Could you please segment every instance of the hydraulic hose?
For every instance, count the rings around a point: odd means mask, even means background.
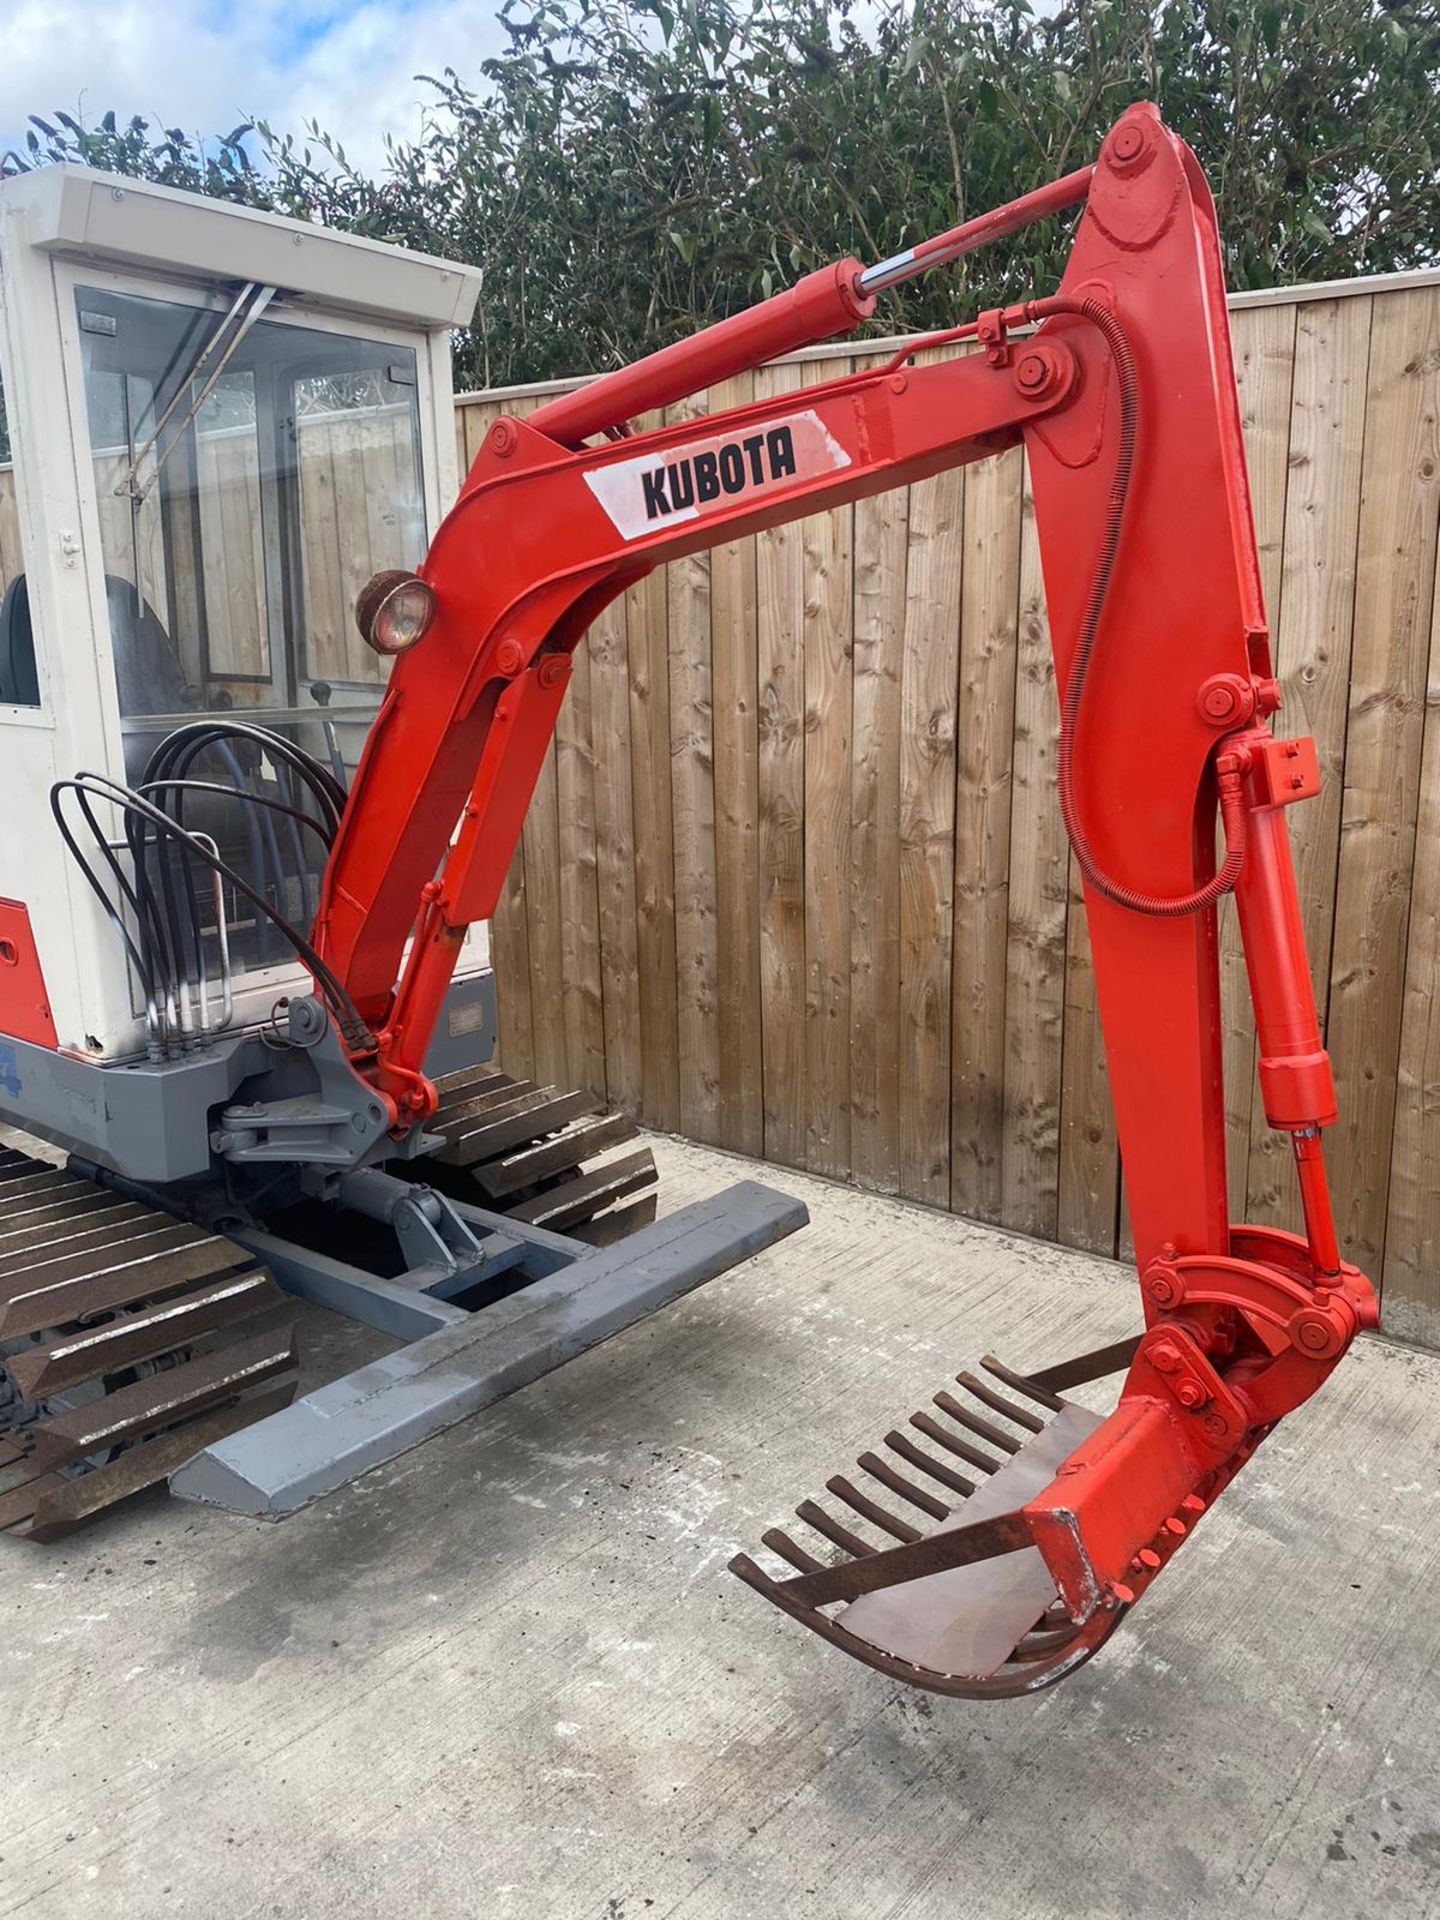
[[[1138,381],[1129,341],[1118,318],[1098,299],[1054,296],[1024,304],[1024,318],[1036,322],[1061,314],[1083,318],[1101,334],[1115,368],[1119,393],[1119,440],[1100,550],[1062,700],[1057,769],[1060,808],[1068,836],[1084,878],[1098,893],[1130,911],[1153,917],[1179,918],[1208,909],[1234,888],[1245,859],[1248,824],[1239,759],[1233,755],[1221,755],[1217,768],[1219,804],[1226,840],[1226,858],[1211,879],[1188,893],[1170,896],[1150,894],[1115,879],[1101,866],[1080,815],[1074,781],[1075,743],[1087,679],[1119,549],[1134,462],[1138,409]]]

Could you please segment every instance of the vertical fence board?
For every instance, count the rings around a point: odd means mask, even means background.
[[[911,489],[909,554],[902,681],[900,835],[901,1038],[900,1043],[900,1188],[907,1197],[949,1205],[951,1164],[952,946],[953,934],[956,729],[965,473],[952,471]]]
[[[763,1073],[760,942],[757,555],[753,539],[718,546],[711,554],[712,698],[716,872],[716,953],[719,1036],[718,1139],[730,1149],[758,1155],[764,1152]],[[741,406],[754,398],[755,381],[747,374],[711,391],[716,408]]]
[[[1232,339],[1264,601],[1272,633],[1282,611],[1282,556],[1285,522],[1296,309],[1288,305],[1245,309],[1232,316]],[[1232,1220],[1242,1218],[1247,1193],[1252,1115],[1256,1093],[1256,1042],[1244,955],[1233,897],[1227,896],[1218,907],[1222,1048],[1225,1091],[1227,1182]]]
[[[850,918],[851,742],[853,690],[853,509],[848,506],[808,517],[800,526],[806,583],[802,619],[804,662],[805,1060],[806,1164],[813,1172],[844,1176],[851,1165],[850,1092]],[[806,368],[807,376],[830,378],[850,371],[845,360]]]
[[[956,725],[957,790],[955,807],[952,984],[951,1207],[992,1222],[1003,1216],[1002,1184],[1011,794],[1024,454],[1017,448],[973,467],[966,473],[959,679]]]
[[[674,890],[679,1066],[679,1127],[686,1135],[712,1144],[719,1138],[720,1060],[716,935],[716,862],[712,741],[710,552],[704,551],[675,561],[666,569],[668,588],[671,762],[675,873],[683,880]],[[708,396],[701,395],[669,411],[672,423],[697,417],[708,410]]]
[[[1033,505],[1027,485],[1024,495],[1019,567],[1008,905],[1005,964],[1005,1037],[1001,1218],[1011,1228],[1048,1238],[1056,1237],[1058,1221],[1068,850],[1055,793],[1055,746],[1060,718]]]
[[[888,1192],[900,1185],[900,887],[901,695],[908,588],[909,496],[905,490],[858,503],[855,510],[855,586],[852,708],[851,923],[851,1148],[854,1177]]]
[[[566,1065],[567,1082],[605,1097],[607,1082],[600,934],[594,747],[592,741],[591,656],[583,643],[573,658],[571,679],[559,716],[556,731],[556,791],[561,920],[562,1002]]]
[[[1063,1244],[1111,1256],[1117,1253],[1119,1152],[1098,1010],[1096,987],[1081,881],[1073,857],[1069,861],[1062,1060],[1060,1153],[1057,1236]]]
[[[600,982],[607,1094],[610,1101],[626,1113],[639,1113],[643,1098],[643,1034],[641,1021],[636,932],[635,843],[627,638],[623,598],[607,607],[594,622],[584,643],[589,659],[590,708],[594,754],[593,768]]]
[[[671,786],[667,593],[664,573],[657,570],[628,590],[625,594],[630,672],[630,725],[635,847],[639,1003],[643,1038],[641,1117],[652,1126],[673,1131],[679,1123],[679,1078],[673,830]]]
[[[767,1157],[791,1165],[803,1165],[806,1147],[805,1056],[804,682],[804,548],[801,527],[793,524],[766,530],[758,536],[758,745],[760,930],[763,1061],[764,1149]],[[756,373],[756,399],[774,398],[800,387],[800,368],[782,364]]]
[[[1327,996],[1343,784],[1367,374],[1372,301],[1364,296],[1302,304],[1297,315],[1280,606],[1271,616],[1284,703],[1274,723],[1277,734],[1314,736],[1323,780],[1319,796],[1290,811],[1289,827],[1317,1004],[1323,1014]],[[1257,1084],[1251,1106],[1247,1219],[1297,1231],[1301,1224],[1289,1137],[1268,1128]]]
[[[20,547],[19,512],[14,466],[0,467],[0,596],[4,593],[11,579],[24,570]]]
[[[1440,955],[1440,592],[1434,593],[1413,891],[1409,921],[1383,1277],[1384,1319],[1388,1331],[1427,1345],[1440,1345],[1440,1094],[1440,1008],[1435,991],[1437,959]]]
[[[560,862],[558,748],[553,737],[538,777],[523,828],[521,848],[525,864],[525,891],[532,1005],[532,1054],[535,1077],[545,1084],[562,1084],[568,1079],[569,1065],[565,1023],[564,916]]]
[[[1400,1031],[1401,998],[1416,820],[1440,485],[1440,428],[1437,424],[1437,377],[1440,373],[1440,305],[1428,289],[1377,299],[1371,330],[1345,780],[1329,1011],[1329,1038],[1341,1108],[1329,1158],[1341,1240],[1349,1256],[1376,1276],[1381,1271]]]

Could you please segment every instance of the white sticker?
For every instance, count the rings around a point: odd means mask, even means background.
[[[852,465],[851,457],[812,409],[771,422],[683,443],[586,471],[585,482],[625,540],[639,539],[664,527],[726,510],[738,497],[771,492]]]

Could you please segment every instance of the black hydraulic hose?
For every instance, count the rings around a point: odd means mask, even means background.
[[[1226,840],[1226,859],[1211,879],[1188,893],[1172,896],[1151,895],[1114,879],[1102,868],[1081,818],[1074,786],[1075,742],[1086,683],[1120,545],[1133,468],[1138,414],[1138,384],[1131,346],[1118,318],[1099,299],[1056,296],[1024,304],[1025,318],[1036,322],[1060,313],[1085,319],[1100,332],[1115,368],[1119,390],[1119,442],[1101,546],[1063,696],[1057,765],[1060,808],[1069,839],[1084,877],[1097,892],[1127,909],[1152,917],[1183,917],[1209,908],[1234,887],[1246,855],[1248,819],[1238,772],[1223,767],[1219,774],[1219,799]]]
[[[133,965],[145,997],[147,1026],[152,1041],[158,1048],[163,1036],[153,972],[146,955],[131,934],[123,916],[79,845],[62,811],[61,794],[70,784],[56,782],[50,792],[51,810],[63,839],[107,917],[117,930]],[[85,789],[76,788],[81,809],[99,848],[113,875],[119,894],[130,903],[138,925],[141,921],[139,901],[90,806]]]
[[[127,809],[124,815],[125,836],[132,858],[135,886],[147,909],[150,947],[162,957],[167,983],[166,1010],[178,1033],[182,1028],[180,1011],[188,967],[174,863],[170,849],[155,839],[155,863],[158,870],[158,888],[152,881],[149,855],[151,840],[146,824]],[[199,936],[198,912],[191,875],[184,869],[184,881],[192,932],[198,944]]]
[[[315,912],[309,881],[308,867],[292,804],[285,812],[283,823],[293,859],[298,890],[301,917],[306,925],[314,925]],[[286,770],[278,785],[293,803],[297,797],[298,780],[294,768],[288,763],[281,763]]]
[[[271,798],[237,790],[222,783],[187,778],[183,779],[169,778],[161,780],[141,783],[134,790],[143,796],[156,791],[182,789],[186,791],[205,792],[219,797],[235,799],[248,806],[254,806],[284,815],[315,833],[327,847],[332,843],[327,828],[320,820],[296,806]]]
[[[192,724],[167,737],[160,751],[177,772],[187,772],[199,754],[212,744],[220,748],[229,762],[238,787],[247,783],[229,741],[242,738],[259,746],[275,763],[277,774],[305,784],[329,823],[327,845],[332,843],[348,796],[342,782],[306,749],[267,728],[242,722],[212,719]],[[313,921],[315,904],[303,848],[294,823],[286,823],[302,912],[307,923]],[[271,821],[261,822],[272,859],[277,905],[286,903],[286,870]],[[251,848],[259,865],[259,850],[256,844]],[[183,803],[175,811],[183,819]]]
[[[164,812],[135,791],[110,780],[107,776],[82,771],[70,780],[58,782],[52,787],[52,809],[57,805],[56,796],[67,789],[111,801],[124,809],[133,809],[213,871],[220,874],[277,927],[314,976],[319,987],[333,1007],[347,1043],[358,1051],[372,1051],[376,1039],[337,975],[306,938],[232,867]]]
[[[216,782],[188,779],[169,778],[161,781],[143,783],[134,790],[145,796],[162,791],[173,791],[178,794],[201,792],[236,801],[247,807],[254,807],[286,817],[286,825],[292,840],[301,877],[302,904],[309,915],[310,896],[299,829],[308,828],[328,850],[331,840],[325,824],[314,816],[289,803]],[[202,933],[193,882],[190,886],[195,956],[198,965]],[[173,816],[183,826],[178,805]],[[190,872],[188,857],[186,863],[187,878]]]
[[[324,813],[331,817],[336,830],[348,797],[344,784],[316,757],[278,733],[258,725],[227,719],[212,718],[193,722],[168,735],[157,750],[145,772],[147,780],[171,769],[155,765],[158,760],[183,755],[186,768],[201,748],[217,738],[248,739],[278,759],[288,762],[316,795]]]
[[[208,722],[200,722],[166,736],[151,757],[140,789],[161,784],[162,778],[174,769],[182,774],[187,772],[198,752],[211,743],[215,731]],[[260,822],[252,812],[244,815],[244,829],[248,844],[253,882],[264,892],[266,885],[266,857]],[[267,917],[256,920],[256,957],[260,964],[268,964],[272,955],[274,927]],[[214,742],[232,778],[231,790],[244,794],[243,772],[233,751],[224,741],[223,736]],[[184,826],[184,790],[178,792],[172,811],[178,825]],[[194,752],[184,753],[185,744],[193,739],[195,743]]]

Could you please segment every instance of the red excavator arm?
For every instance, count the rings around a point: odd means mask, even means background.
[[[1146,105],[1119,120],[1094,166],[868,271],[849,260],[704,333],[518,419],[495,422],[420,572],[423,639],[399,658],[360,766],[327,873],[315,942],[375,1035],[354,1040],[355,1063],[408,1126],[434,1101],[420,1068],[466,925],[492,914],[569,678],[571,655],[593,617],[633,581],[673,558],[1024,444],[1029,461],[1062,706],[1059,800],[1082,874],[1147,1330],[1127,1348],[1010,1384],[1032,1408],[981,1392],[1027,1432],[1053,1413],[1051,1454],[1029,1455],[1029,1478],[996,1474],[964,1512],[934,1497],[969,1485],[948,1460],[907,1443],[905,1475],[861,1464],[916,1511],[897,1519],[843,1480],[841,1498],[898,1544],[877,1549],[842,1525],[819,1527],[852,1557],[830,1568],[781,1534],[766,1537],[797,1572],[777,1580],[743,1557],[736,1570],[779,1605],[861,1658],[947,1692],[1003,1692],[1041,1683],[1085,1658],[1275,1421],[1313,1391],[1376,1310],[1370,1285],[1338,1256],[1318,1138],[1336,1110],[1310,984],[1283,808],[1318,787],[1313,743],[1274,740],[1266,722],[1278,704],[1258,575],[1213,204],[1194,157]],[[1080,202],[1084,205],[1061,289],[912,344],[889,364],[769,401],[642,434],[628,420],[797,346],[854,329],[883,288],[1033,219]],[[1233,888],[1245,944],[1267,1118],[1293,1137],[1307,1237],[1231,1225],[1226,1195],[1215,901]],[[1092,1433],[1059,1390],[1121,1365],[1129,1368],[1116,1412]],[[409,637],[385,612],[388,577],[362,600],[361,619],[383,647]],[[948,1624],[970,1606],[1005,1643],[999,1660]],[[916,367],[915,347],[951,343],[953,357]],[[1027,1565],[1049,1597],[1014,1598]]]

